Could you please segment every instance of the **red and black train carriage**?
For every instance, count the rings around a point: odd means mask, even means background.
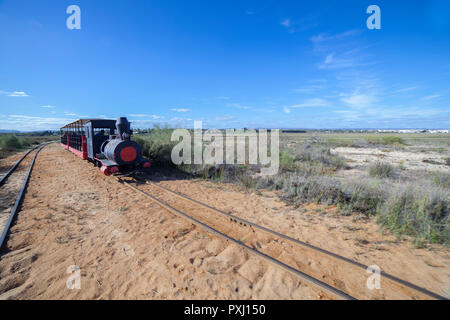
[[[66,125],[61,128],[61,145],[66,149],[74,153],[83,159],[88,160],[100,167],[101,172],[107,175],[121,171],[140,167],[146,168],[150,167],[150,162],[142,156],[142,148],[135,142],[131,140],[132,132],[130,128],[130,124],[124,116],[117,120],[97,119],[81,119]]]

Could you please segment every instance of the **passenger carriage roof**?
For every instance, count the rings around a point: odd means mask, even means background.
[[[110,125],[115,125],[116,121],[117,120],[103,119],[80,119],[78,120],[73,122],[65,125],[66,126],[61,127],[61,129],[69,128],[75,126],[81,127],[85,125],[86,123],[90,122],[94,122],[94,126],[96,121],[97,122],[101,125],[103,125],[107,123]]]

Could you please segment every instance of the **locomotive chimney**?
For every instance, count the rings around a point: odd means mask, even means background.
[[[126,117],[121,117],[117,120],[116,125],[116,127],[119,135],[119,139],[122,140],[129,140],[131,136],[132,133],[130,129],[130,124],[127,119]]]

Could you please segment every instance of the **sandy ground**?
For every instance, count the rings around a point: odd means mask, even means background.
[[[102,176],[97,168],[55,145],[49,145],[39,155],[30,182],[23,205],[0,257],[0,299],[329,299],[329,295],[281,270],[250,255],[242,249],[202,230],[161,208],[110,178]],[[184,181],[155,175],[154,179],[162,179],[161,184],[203,202],[296,238],[338,253],[368,265],[378,265],[381,269],[443,295],[450,296],[450,258],[448,249],[437,246],[426,249],[414,249],[410,244],[382,234],[374,222],[337,215],[335,208],[328,208],[311,205],[297,210],[287,206],[273,193],[246,193],[231,185],[215,184],[203,181]],[[285,243],[279,243],[265,236],[251,234],[248,229],[236,228],[194,207],[158,192],[146,184],[138,187],[150,191],[177,207],[201,217],[286,262],[294,264],[353,294],[366,298],[423,298],[405,289],[392,286],[387,280],[382,279],[380,290],[369,291],[366,287],[367,276],[364,271]],[[80,271],[80,289],[68,289],[77,273],[78,267]]]
[[[450,155],[447,153],[441,153],[430,151],[426,152],[422,152],[403,150],[394,150],[383,148],[364,148],[344,147],[341,147],[330,150],[334,153],[341,155],[352,161],[348,163],[350,167],[355,167],[378,161],[387,162],[393,165],[402,167],[408,170],[420,170],[435,171],[450,172],[450,166],[445,165],[445,158]]]
[[[34,153],[32,153],[23,160],[12,174],[8,178],[0,189],[0,235],[3,230],[10,216],[11,210],[14,205],[19,192],[22,187],[27,173],[33,157]],[[0,177],[3,177],[6,173],[21,157],[25,153],[19,153],[21,154],[16,154],[0,162]]]

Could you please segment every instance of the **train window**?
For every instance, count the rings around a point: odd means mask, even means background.
[[[102,135],[106,136],[109,136],[110,134],[110,128],[94,128],[94,136]]]

